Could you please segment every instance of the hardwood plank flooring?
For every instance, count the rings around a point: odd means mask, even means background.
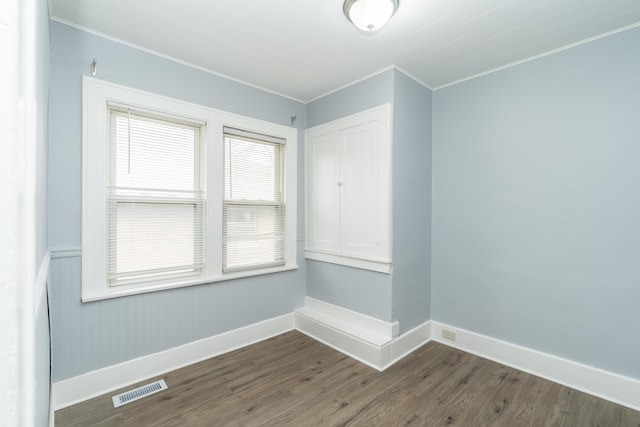
[[[434,342],[426,344],[384,372],[380,373],[296,331],[292,331],[248,347],[195,364],[56,412],[55,426],[402,426],[591,426],[640,427],[640,413],[514,369]],[[165,379],[169,389],[115,409],[112,405],[111,396],[161,378]]]

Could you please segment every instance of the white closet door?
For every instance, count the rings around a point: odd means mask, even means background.
[[[306,177],[312,197],[307,196],[307,243],[309,247],[323,251],[340,252],[340,219],[338,213],[340,209],[340,193],[339,189],[340,171],[340,142],[339,133],[334,132],[309,138],[307,148],[308,170]]]
[[[341,223],[342,254],[364,257],[375,257],[379,256],[378,192],[379,170],[378,147],[379,129],[378,122],[374,121],[348,128],[341,131],[342,161],[340,185],[341,195],[341,207],[340,211]]]
[[[311,128],[306,130],[306,234],[305,257],[313,260],[333,263],[385,273],[391,272],[390,196],[390,165],[391,147],[390,130],[391,104],[381,106]]]

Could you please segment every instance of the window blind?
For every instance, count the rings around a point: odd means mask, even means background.
[[[108,191],[107,279],[110,286],[115,286],[150,281],[172,279],[201,274],[204,267],[203,252],[204,240],[204,202],[200,179],[200,124],[190,123],[181,118],[165,117],[158,114],[110,105],[108,112],[110,151],[110,185]]]
[[[283,196],[283,184],[282,159],[284,147],[282,139],[229,128],[224,128],[224,189],[223,212],[223,271],[227,272],[280,265],[285,265],[285,206]]]

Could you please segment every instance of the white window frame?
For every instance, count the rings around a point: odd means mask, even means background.
[[[107,120],[110,125],[109,137],[110,149],[110,180],[107,194],[108,210],[108,229],[110,230],[107,247],[108,261],[108,274],[110,286],[128,285],[155,280],[169,282],[188,277],[199,277],[202,273],[202,267],[204,263],[204,212],[205,202],[202,190],[202,166],[204,162],[200,155],[203,139],[200,134],[205,123],[195,123],[184,117],[176,117],[149,113],[129,105],[125,106],[115,105],[110,102],[106,111],[110,116]],[[117,206],[127,207],[132,202],[136,210],[145,206],[154,206],[153,211],[158,213],[166,211],[165,207],[178,205],[188,208],[193,214],[192,241],[189,250],[193,256],[192,260],[184,259],[189,264],[178,267],[170,267],[161,272],[156,269],[149,270],[139,267],[133,271],[117,271],[121,255],[117,239],[112,241],[117,234],[113,228],[118,228],[121,220]],[[124,118],[126,127],[139,120],[149,123],[162,123],[168,128],[180,128],[193,131],[193,156],[190,162],[194,172],[190,177],[190,185],[188,190],[184,186],[177,192],[158,182],[143,184],[143,188],[133,188],[125,183],[127,177],[117,174],[118,166],[130,166],[131,152],[129,152],[127,162],[117,156],[117,143],[118,128],[114,120],[114,113]],[[144,257],[154,259],[153,253],[146,253]],[[158,239],[157,246],[162,246],[162,242]],[[127,220],[126,214],[123,218],[125,225]],[[125,263],[131,260],[121,259]],[[132,141],[128,141],[130,148]]]
[[[297,128],[290,127],[230,113],[96,79],[83,75],[82,145],[83,169],[82,234],[82,301],[85,302],[180,287],[195,285],[296,269],[297,187]],[[127,285],[109,286],[107,282],[107,202],[106,193],[109,181],[109,143],[106,130],[108,125],[107,102],[117,103],[172,116],[180,116],[205,123],[202,129],[202,184],[205,195],[205,217],[204,268],[201,276],[179,279],[174,281],[150,282]],[[286,139],[284,150],[284,200],[286,205],[285,218],[285,265],[222,273],[222,214],[224,155],[223,128],[226,126]]]
[[[275,160],[276,164],[275,173],[279,179],[274,188],[273,200],[263,200],[239,198],[233,197],[227,198],[226,193],[223,199],[223,210],[228,212],[228,209],[238,208],[253,209],[254,211],[253,217],[254,235],[256,239],[256,246],[258,237],[255,232],[258,228],[258,217],[257,210],[265,207],[280,210],[286,214],[286,205],[282,197],[282,186],[284,174],[284,169],[283,154],[285,149],[286,141],[278,139],[268,135],[254,134],[249,134],[244,130],[225,128],[224,142],[225,146],[225,174],[226,176],[228,166],[226,153],[227,147],[231,150],[231,141],[244,140],[254,144],[263,144],[272,146],[276,152]],[[223,248],[223,273],[257,268],[254,266],[229,266],[229,259],[225,259],[225,252],[229,254],[229,248]],[[278,258],[270,261],[271,266],[283,265],[285,261]],[[229,221],[223,227],[223,233],[229,230]],[[285,222],[285,217],[281,217],[276,214],[278,218]],[[276,244],[277,236],[274,236],[273,244]],[[228,147],[227,146],[227,138],[231,139]],[[227,183],[225,180],[225,194]],[[233,188],[232,184],[229,189]],[[264,262],[262,265],[267,266]]]

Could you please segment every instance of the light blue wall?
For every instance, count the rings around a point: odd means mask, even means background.
[[[308,104],[308,123],[310,127],[365,110],[386,103],[393,103],[392,166],[392,193],[393,270],[391,275],[314,261],[308,261],[307,278],[307,292],[309,296],[387,321],[399,320],[401,333],[429,320],[430,314],[431,147],[431,92],[396,69],[390,69],[372,77],[323,97]]]
[[[387,103],[393,102],[393,78],[394,74],[393,70],[389,69],[362,81],[317,99],[307,104],[307,126],[311,127],[344,117],[353,114]]]
[[[302,305],[305,292],[304,260],[299,256],[300,269],[295,271],[82,304],[80,300],[80,257],[54,258],[51,263],[52,287],[53,380],[57,381],[120,362],[163,350],[287,313]],[[49,196],[49,243],[53,251],[66,248],[80,249],[81,238],[81,76],[88,74],[92,57],[98,60],[98,78],[227,111],[290,126],[290,116],[297,116],[296,126],[299,130],[299,230],[303,230],[303,130],[306,125],[306,109],[304,104],[231,81],[52,21],[51,28]]]
[[[353,268],[344,266],[309,260],[307,264],[307,295],[314,298],[371,316],[386,321],[392,321],[392,292],[391,275]],[[387,103],[393,102],[393,70],[388,70],[370,78],[333,93],[307,104],[307,124],[311,127],[366,110]]]
[[[307,296],[336,305],[386,321],[392,321],[392,298],[391,275],[339,265],[311,260],[307,260]]]
[[[640,378],[639,308],[640,294],[640,107],[640,29],[634,29],[434,92],[433,104],[433,211],[432,319],[636,378]]]
[[[51,109],[52,109],[50,166],[56,169],[50,173],[50,201],[49,206],[50,224],[56,225],[49,228],[49,245],[54,248],[80,245],[81,204],[80,200],[81,188],[81,75],[89,75],[90,62],[95,57],[98,63],[98,78],[104,80],[219,109],[284,125],[290,125],[290,116],[298,116],[295,125],[299,130],[299,148],[303,148],[303,130],[306,124],[306,110],[304,104],[272,94],[150,54],[90,34],[56,22],[52,20]],[[298,221],[299,234],[303,234],[303,221]],[[299,207],[304,206],[299,199]]]
[[[392,278],[393,298],[393,318],[399,322],[401,334],[429,320],[430,316],[431,234],[431,143],[432,131],[431,120],[432,92],[397,70],[393,72],[393,166],[392,196],[393,204],[393,274]]]
[[[303,235],[303,129],[389,102],[394,106],[393,196],[394,272],[389,275],[302,259],[299,241],[298,271],[135,296],[85,304],[80,304],[80,257],[51,260],[54,381],[196,340],[292,311],[307,295],[388,321],[400,320],[402,333],[429,318],[640,379],[639,350],[635,330],[640,321],[636,304],[640,299],[640,230],[637,225],[640,208],[640,143],[640,89],[639,28],[431,93],[397,70],[389,70],[305,105],[206,73],[53,22],[50,93],[49,209],[48,238],[51,249],[80,248],[81,206],[81,75],[87,74],[92,57],[98,58],[99,78],[257,118],[287,125],[294,114],[299,131],[299,235]]]

